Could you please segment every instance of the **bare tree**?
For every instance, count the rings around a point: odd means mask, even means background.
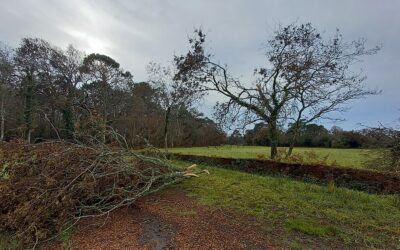
[[[13,79],[14,71],[14,67],[12,57],[12,49],[0,43],[0,100],[0,140],[4,140],[5,132],[6,110],[6,104],[9,97],[11,93],[11,87]]]
[[[205,42],[205,34],[200,30],[195,30],[195,37],[188,39],[192,49],[185,55],[174,58],[179,70],[176,78],[186,81],[198,81],[203,90],[215,91],[226,97],[227,101],[216,104],[216,113],[222,122],[239,123],[244,126],[259,121],[264,121],[268,126],[271,143],[271,158],[274,159],[277,155],[277,149],[279,141],[279,122],[287,118],[289,107],[297,107],[300,89],[307,88],[312,103],[317,95],[325,98],[315,116],[320,117],[329,112],[337,110],[338,106],[349,100],[364,96],[371,92],[360,91],[363,78],[358,74],[351,74],[347,64],[352,62],[360,55],[373,54],[379,49],[365,50],[363,40],[345,44],[338,33],[332,40],[323,40],[320,35],[310,24],[300,25],[291,25],[277,30],[272,38],[266,43],[265,50],[267,66],[255,69],[256,79],[254,83],[243,83],[237,78],[230,75],[226,66],[214,61],[212,55],[206,53]],[[313,104],[310,109],[317,106]]]
[[[74,114],[73,109],[75,105],[78,88],[78,84],[80,84],[82,80],[80,69],[83,59],[83,53],[75,48],[71,45],[69,45],[66,50],[54,49],[52,52],[51,61],[51,65],[53,68],[55,77],[54,84],[56,88],[57,105],[62,114],[64,122],[64,136],[71,140],[74,128]]]
[[[360,62],[360,57],[370,55],[377,53],[380,48],[377,46],[371,49],[365,48],[365,38],[350,42],[345,42],[338,30],[332,39],[325,41],[317,31],[309,24],[298,27],[292,25],[285,28],[283,33],[287,38],[295,33],[294,40],[304,38],[301,42],[300,46],[296,44],[292,54],[293,58],[290,69],[285,72],[291,80],[295,82],[293,93],[293,97],[287,107],[289,109],[287,114],[289,119],[293,121],[292,126],[292,137],[287,155],[291,154],[299,132],[301,127],[320,119],[324,119],[339,120],[329,114],[333,112],[343,112],[347,110],[346,106],[351,100],[363,98],[370,95],[378,94],[380,91],[368,89],[365,85],[366,76],[360,71],[357,72],[353,71],[355,63]]]
[[[149,80],[155,89],[158,96],[158,99],[161,106],[165,111],[164,136],[164,146],[166,151],[168,147],[168,141],[171,117],[177,117],[177,113],[182,107],[186,108],[190,108],[196,100],[197,100],[203,95],[198,90],[197,81],[183,81],[175,78],[176,73],[171,67],[162,67],[161,65],[154,63],[150,63],[147,68],[149,76]]]
[[[168,90],[155,83],[134,83],[129,72],[124,71],[115,60],[105,55],[96,54],[88,55],[84,60],[84,54],[71,46],[64,49],[56,47],[42,39],[32,38],[24,38],[16,49],[1,47],[0,84],[0,138],[24,137],[29,141],[42,141],[46,139],[62,138],[71,141],[77,122],[87,118],[96,111],[103,118],[105,123],[126,136],[130,146],[141,147],[149,143],[158,146],[163,146],[167,133],[167,145],[213,145],[222,143],[225,135],[216,124],[199,114],[192,105],[182,103],[191,103],[201,95],[184,99],[188,92],[195,92],[195,85],[173,80],[175,71],[171,70],[168,83]],[[165,97],[172,97],[172,88],[174,100],[180,98],[180,102],[172,101],[167,118],[167,126],[164,126],[166,110],[164,103]]]
[[[16,51],[16,54],[14,60],[16,67],[16,71],[18,78],[18,83],[19,89],[24,99],[24,135],[29,143],[31,140],[31,134],[34,128],[33,117],[36,111],[36,100],[38,91],[41,89],[42,84],[48,84],[49,73],[48,62],[50,61],[51,53],[51,47],[49,43],[41,39],[35,38],[24,38]]]

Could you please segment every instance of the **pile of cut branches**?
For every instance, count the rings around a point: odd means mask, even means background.
[[[176,167],[159,157],[139,154],[123,147],[96,142],[92,144],[83,144],[58,141],[30,145],[0,142],[0,232],[15,232],[16,239],[26,246],[35,247],[38,243],[50,239],[62,231],[66,225],[74,224],[81,218],[104,215],[118,208],[132,204],[141,196],[151,193],[180,180],[186,176],[194,176],[193,167],[183,170]]]

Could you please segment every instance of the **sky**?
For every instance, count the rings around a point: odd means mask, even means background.
[[[65,47],[70,44],[89,53],[93,52],[107,54],[119,62],[123,68],[130,71],[137,82],[147,80],[146,67],[150,61],[165,64],[170,63],[174,55],[185,53],[188,48],[187,37],[192,33],[194,28],[201,27],[207,34],[208,44],[217,61],[228,65],[231,74],[238,77],[243,81],[252,81],[254,68],[265,65],[265,58],[263,54],[263,44],[268,40],[279,25],[310,22],[327,38],[338,28],[347,41],[366,37],[368,46],[382,45],[382,49],[378,54],[364,58],[356,69],[362,69],[367,76],[366,84],[368,88],[383,90],[382,94],[351,102],[348,106],[350,110],[343,114],[333,114],[345,120],[334,123],[322,121],[327,127],[336,125],[346,129],[359,129],[364,126],[389,125],[395,124],[400,115],[400,0],[338,0],[332,1],[310,0],[278,0],[274,1],[204,0],[200,1],[184,0],[98,0],[94,1],[82,0],[0,0],[0,41],[13,47],[17,47],[22,37],[37,37],[42,38],[59,47]],[[199,103],[199,109],[207,115],[211,115],[214,102],[222,97],[212,92]]]

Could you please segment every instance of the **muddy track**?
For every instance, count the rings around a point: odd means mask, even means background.
[[[173,249],[170,243],[176,233],[176,229],[173,225],[166,222],[160,218],[156,215],[150,214],[144,214],[141,216],[140,223],[143,229],[142,233],[139,239],[139,243],[143,246],[148,246],[154,250]]]

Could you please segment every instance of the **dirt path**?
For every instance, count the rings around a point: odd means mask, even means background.
[[[268,241],[262,229],[254,225],[254,221],[227,213],[220,210],[214,210],[208,207],[200,205],[180,191],[171,190],[141,199],[135,207],[124,208],[114,212],[107,218],[100,218],[87,220],[80,223],[72,238],[72,249],[79,249],[193,249],[274,249]]]

